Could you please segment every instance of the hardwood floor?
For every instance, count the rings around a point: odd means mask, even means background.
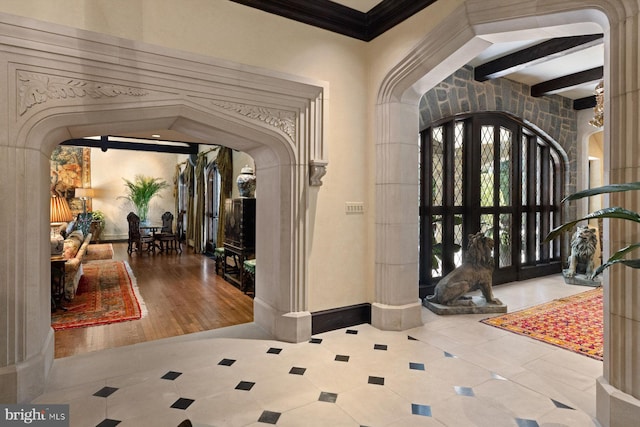
[[[215,263],[212,259],[183,248],[182,254],[171,253],[167,254],[127,254],[127,242],[114,244],[114,259],[127,260],[135,276],[140,293],[146,305],[148,314],[140,320],[131,321],[99,326],[55,331],[55,357],[60,358],[115,347],[240,324],[253,321],[253,300],[215,273]]]

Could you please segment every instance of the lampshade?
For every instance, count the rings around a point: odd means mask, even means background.
[[[50,204],[50,220],[52,223],[59,222],[67,222],[73,220],[73,215],[65,198],[64,197],[52,196]]]
[[[85,199],[94,197],[94,190],[90,188],[76,188],[75,191],[75,197],[78,198],[85,198]]]

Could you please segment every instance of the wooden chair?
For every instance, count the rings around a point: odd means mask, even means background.
[[[154,240],[152,235],[146,234],[142,234],[140,230],[140,219],[134,212],[130,212],[127,217],[129,227],[128,240],[128,247],[127,251],[130,255],[134,251],[142,252],[144,249],[144,245],[146,245],[146,251],[149,251],[153,249]]]
[[[179,234],[177,232],[173,233],[173,214],[167,211],[162,216],[162,228],[160,232],[155,235],[155,240],[159,242],[161,252],[173,250],[179,251],[180,253],[182,252],[180,239],[179,238]]]

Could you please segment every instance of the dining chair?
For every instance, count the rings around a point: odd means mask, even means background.
[[[167,211],[162,216],[162,227],[159,233],[156,233],[155,238],[159,243],[161,252],[173,250],[179,251],[180,253],[182,252],[181,245],[178,232],[173,232],[173,221],[174,217],[172,213]]]
[[[140,228],[140,219],[134,212],[130,212],[127,217],[129,227],[128,238],[128,247],[127,251],[129,255],[134,251],[142,252],[144,249],[144,245],[146,245],[146,252],[152,250],[154,242],[153,236],[141,233]]]

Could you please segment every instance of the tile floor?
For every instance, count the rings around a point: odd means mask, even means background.
[[[438,316],[423,308],[424,326],[401,332],[380,331],[366,324],[315,335],[309,342],[294,344],[274,341],[253,323],[55,360],[45,393],[32,403],[70,403],[71,426],[176,426],[187,418],[196,426],[436,426],[514,426],[518,427],[555,426],[599,426],[595,419],[595,379],[602,374],[602,362],[480,323],[487,315]],[[494,293],[513,311],[591,289],[586,287],[565,285],[560,275],[494,287]]]

